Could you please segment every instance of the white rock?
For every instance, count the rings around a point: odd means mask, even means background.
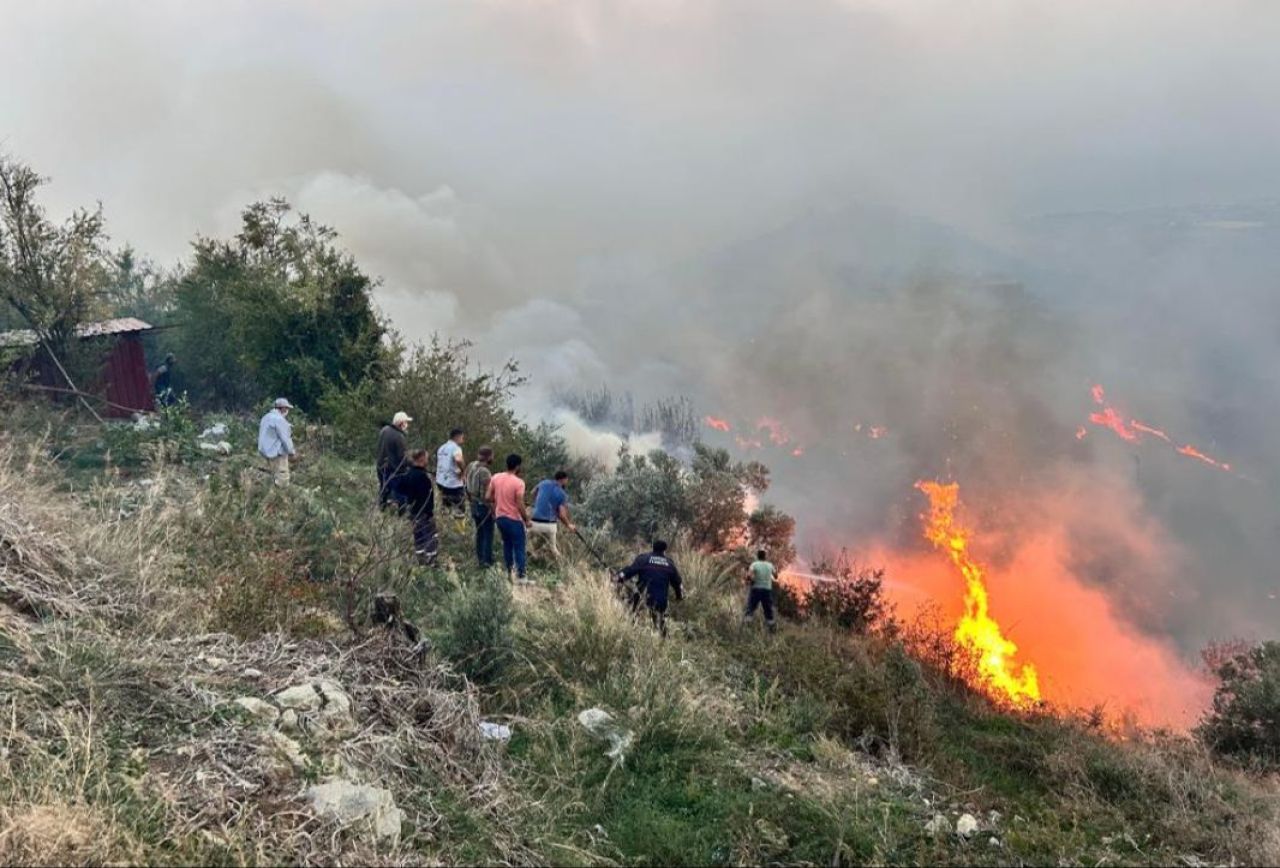
[[[205,440],[221,438],[227,436],[228,428],[226,423],[219,422],[203,430],[200,435],[200,439]]]
[[[512,735],[512,729],[508,726],[487,721],[480,721],[479,726],[482,737],[487,740],[495,740],[504,742],[509,741]]]
[[[237,698],[234,703],[246,711],[258,722],[268,726],[274,723],[280,715],[280,711],[274,705],[257,698],[248,696]]]
[[[376,839],[394,844],[399,840],[401,824],[404,818],[403,812],[397,808],[391,792],[385,789],[352,783],[343,779],[334,779],[307,789],[307,797],[316,813],[321,817],[332,818],[345,826],[364,821],[370,822]]]
[[[263,677],[264,673],[256,668],[246,668],[242,673],[242,677],[249,679],[259,679]]]
[[[321,707],[323,700],[320,692],[311,684],[303,684],[285,688],[271,695],[271,699],[282,708],[300,711],[316,711]]]
[[[992,836],[988,841],[988,845],[993,848],[998,848],[1002,846],[1002,844],[999,838]]]
[[[940,836],[950,833],[951,829],[951,824],[947,817],[940,813],[935,813],[933,817],[924,824],[924,831],[929,834],[935,836]]]
[[[287,709],[281,713],[277,725],[280,730],[284,732],[292,732],[297,730],[299,726],[299,719],[296,711],[292,709]]]
[[[578,721],[592,736],[610,742],[610,748],[605,754],[617,763],[621,763],[634,738],[634,734],[618,725],[611,714],[599,708],[590,708],[579,713]]]
[[[296,725],[321,737],[342,738],[355,731],[355,721],[352,709],[352,702],[341,686],[332,680],[321,679],[309,684],[291,686],[271,695],[276,704],[287,710],[294,711]]]
[[[955,830],[958,835],[968,838],[977,832],[979,827],[978,821],[970,813],[964,813],[956,820]]]
[[[299,744],[291,738],[277,731],[271,731],[268,736],[273,746],[280,755],[286,759],[295,770],[300,771],[306,769],[307,761]]]

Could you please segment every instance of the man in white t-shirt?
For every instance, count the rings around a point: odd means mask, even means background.
[[[466,493],[463,475],[465,464],[462,445],[465,441],[465,431],[459,427],[450,430],[449,439],[437,449],[436,483],[441,490],[442,505],[460,515],[464,515],[465,507]]]

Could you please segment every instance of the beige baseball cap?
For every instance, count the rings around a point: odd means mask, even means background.
[[[408,423],[413,421],[413,418],[403,411],[399,411],[394,414],[392,421],[394,425],[399,425],[403,423]]]

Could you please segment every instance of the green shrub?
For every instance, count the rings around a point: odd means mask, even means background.
[[[1280,768],[1280,642],[1270,641],[1222,655],[1212,668],[1219,682],[1211,708],[1197,730],[1201,739],[1219,754],[1271,769]]]
[[[514,646],[512,631],[515,607],[508,582],[495,573],[486,573],[478,581],[464,586],[446,600],[438,622],[440,626],[434,633],[435,646],[442,655],[449,660],[463,673],[475,681],[486,683],[496,680],[510,660]]]

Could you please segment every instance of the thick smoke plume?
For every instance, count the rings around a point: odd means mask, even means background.
[[[1280,264],[1280,98],[1280,7],[1267,2],[945,0],[711,0],[606,0],[256,4],[7,3],[0,46],[0,145],[55,177],[53,207],[101,198],[116,236],[171,264],[195,233],[227,233],[248,200],[279,193],[338,230],[359,261],[383,277],[379,302],[406,336],[464,333],[494,362],[515,355],[534,380],[526,411],[547,414],[556,389],[608,385],[643,400],[684,393],[733,429],[705,431],[709,441],[749,452],[774,465],[773,497],[800,518],[802,548],[836,544],[887,560],[897,580],[927,586],[945,606],[959,594],[919,540],[917,478],[957,479],[996,579],[992,606],[1065,699],[1146,705],[1158,719],[1183,720],[1199,689],[1188,660],[1210,638],[1273,632],[1280,609],[1274,568],[1280,432],[1274,277]],[[1144,450],[1094,431],[1081,440],[1095,382],[1141,420],[1178,433],[1249,477],[1242,480],[1169,451]],[[567,420],[566,431],[601,455],[620,444]]]

